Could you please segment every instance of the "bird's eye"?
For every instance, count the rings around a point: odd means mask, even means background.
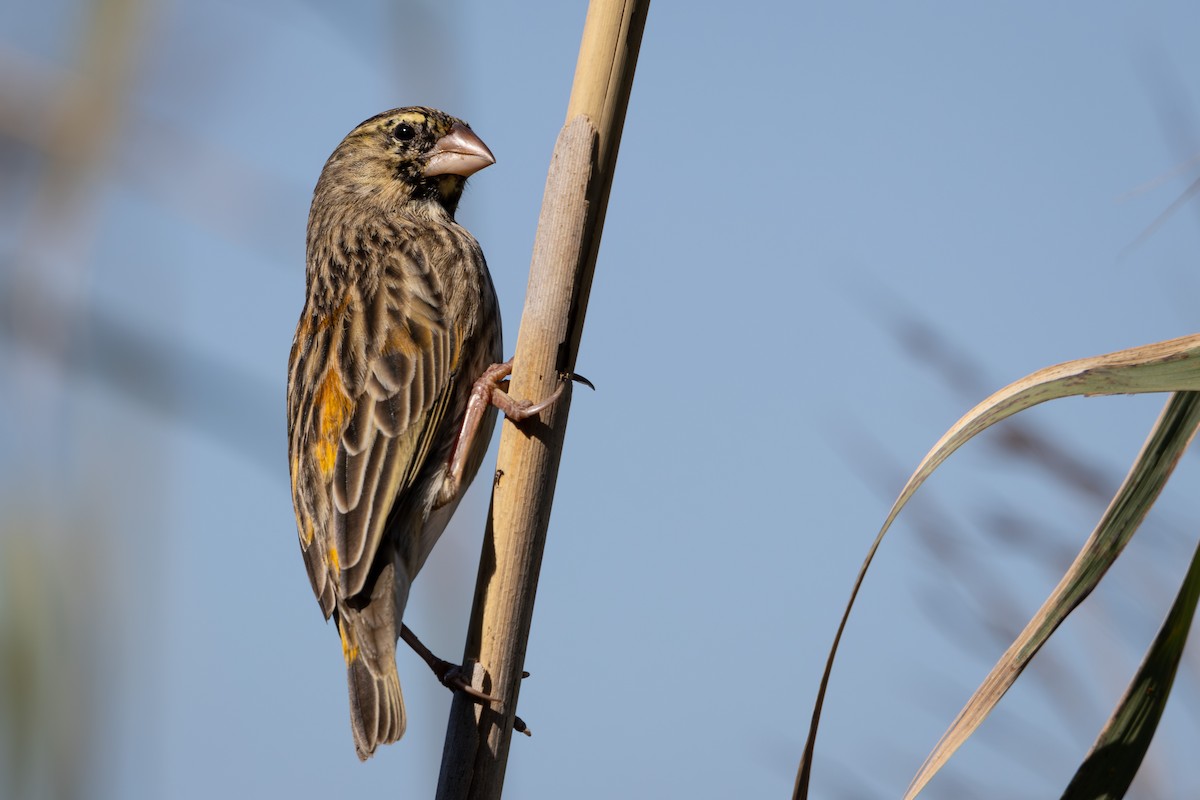
[[[411,140],[415,137],[416,133],[415,129],[408,123],[401,122],[396,125],[393,132],[393,137],[400,141],[407,141]]]

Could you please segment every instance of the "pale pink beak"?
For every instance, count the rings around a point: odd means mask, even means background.
[[[431,151],[424,174],[429,177],[446,174],[458,175],[465,178],[495,163],[495,158],[486,145],[467,126],[456,122],[448,133],[436,141]]]

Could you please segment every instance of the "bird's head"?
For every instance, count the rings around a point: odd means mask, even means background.
[[[317,193],[347,193],[353,198],[397,208],[404,207],[419,213],[423,204],[436,204],[453,216],[468,176],[496,162],[492,153],[466,123],[437,110],[423,107],[406,107],[384,112],[361,123],[342,142],[330,157],[318,182]]]

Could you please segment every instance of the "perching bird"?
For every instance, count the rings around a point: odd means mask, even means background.
[[[467,177],[495,162],[491,152],[464,122],[430,108],[412,107],[387,111],[358,125],[331,154],[317,183],[307,226],[307,296],[290,354],[287,410],[292,491],[305,565],[323,613],[337,623],[347,667],[354,742],[361,760],[404,734],[406,719],[394,656],[410,587],[483,460],[495,419],[495,403],[522,417],[538,411],[555,398],[534,406],[510,401],[495,387],[509,370],[502,360],[501,324],[497,299],[480,246],[453,218]]]

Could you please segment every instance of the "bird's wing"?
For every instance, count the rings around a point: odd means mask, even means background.
[[[337,319],[315,326],[310,354],[326,363],[313,382],[309,419],[299,422],[309,433],[306,445],[299,445],[300,474],[312,476],[309,493],[317,497],[311,535],[305,543],[305,520],[301,520],[301,539],[313,589],[327,614],[332,611],[334,596],[351,597],[364,588],[394,505],[423,500],[406,496],[416,484],[453,399],[460,337],[441,312],[441,299],[428,269],[388,269],[370,297],[351,289]],[[290,409],[289,422],[301,412]]]
[[[321,458],[314,439],[318,432],[316,418],[320,415],[315,403],[318,380],[324,386],[330,337],[326,330],[333,322],[333,316],[310,316],[307,307],[300,320],[290,353],[287,401],[287,419],[291,486],[301,548],[312,588],[327,619],[332,614],[335,604],[334,583],[330,580],[327,535],[330,501],[327,479],[322,478]]]
[[[453,400],[458,357],[455,330],[441,315],[439,299],[430,294],[418,299],[416,288],[406,276],[405,285],[377,293],[375,319],[383,325],[377,351],[368,358],[364,391],[355,400],[354,412],[344,429],[333,472],[334,535],[341,571],[341,590],[346,597],[362,590],[395,504],[411,502],[421,505],[433,498],[412,498],[405,495],[415,490]],[[405,320],[387,321],[388,308],[396,308],[397,292],[405,291]],[[419,291],[432,292],[433,287],[427,284]]]

